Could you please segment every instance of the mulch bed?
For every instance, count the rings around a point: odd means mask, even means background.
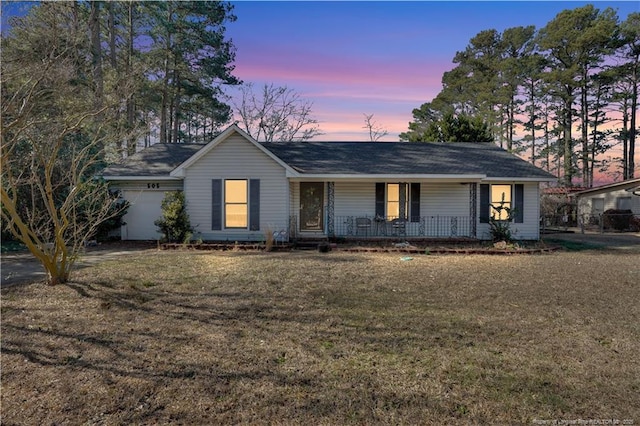
[[[347,252],[423,254],[427,255],[434,254],[478,254],[501,255],[528,254],[537,254],[554,252],[560,250],[560,246],[527,248],[523,247],[509,247],[504,249],[488,246],[476,247],[472,246],[444,247],[419,247],[415,246],[399,247],[338,245],[333,243],[329,245],[331,250]],[[265,245],[260,243],[211,243],[189,244],[165,243],[158,246],[163,250],[184,250],[239,251],[265,251]],[[287,243],[272,246],[271,251],[290,251],[296,249],[294,244]]]

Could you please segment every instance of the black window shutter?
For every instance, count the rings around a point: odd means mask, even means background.
[[[375,213],[377,217],[385,217],[385,183],[378,182],[380,183],[376,183],[375,196]]]
[[[515,213],[514,218],[515,223],[524,223],[524,184],[515,184],[514,204],[513,208],[515,209]]]
[[[258,231],[260,228],[260,179],[251,179],[249,182],[249,229],[252,231]]]
[[[212,230],[222,230],[222,179],[213,179],[212,182]]]
[[[490,189],[490,184],[480,184],[480,223],[489,223],[490,211],[490,201],[489,197]]]
[[[420,209],[420,183],[410,183],[410,222],[419,222],[421,214]]]

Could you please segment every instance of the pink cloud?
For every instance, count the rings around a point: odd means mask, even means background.
[[[278,52],[268,48],[254,55],[245,54],[237,60],[235,75],[247,82],[253,82],[258,85],[269,83],[288,86],[313,103],[313,111],[326,135],[320,136],[324,140],[338,139],[345,140],[367,140],[368,134],[364,126],[364,114],[374,114],[374,119],[390,132],[384,140],[398,140],[398,134],[407,130],[412,110],[436,96],[441,89],[441,75],[453,65],[444,61],[436,65],[417,58],[405,58],[400,66],[395,62],[372,58],[359,59],[336,55],[331,57],[302,52],[289,53],[291,59],[278,61]]]

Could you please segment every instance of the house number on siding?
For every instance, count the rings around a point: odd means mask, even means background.
[[[158,189],[160,188],[160,184],[158,183],[148,183],[147,186],[148,189]]]

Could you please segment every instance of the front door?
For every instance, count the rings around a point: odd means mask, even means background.
[[[324,199],[324,182],[300,182],[300,225],[301,231],[323,231],[324,229],[323,211]]]

